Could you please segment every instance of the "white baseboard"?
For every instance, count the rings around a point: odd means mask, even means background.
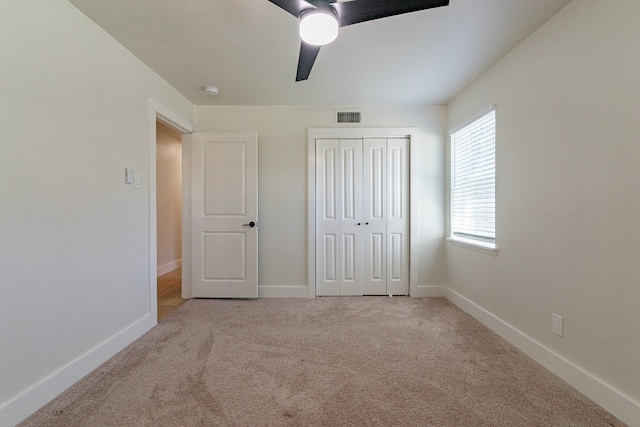
[[[102,364],[140,337],[156,325],[157,320],[149,314],[130,325],[116,334],[49,375],[10,400],[0,405],[0,427],[14,426],[23,420]]]
[[[415,292],[410,295],[413,297],[445,297],[447,294],[447,290],[446,286],[430,285],[418,285]]]
[[[180,260],[173,261],[157,267],[157,276],[161,276],[162,275],[170,272],[182,266],[182,259],[178,259]]]
[[[259,298],[309,298],[307,286],[285,286],[259,286]],[[446,286],[423,285],[425,286],[418,286],[416,294],[410,296],[417,297],[446,297]]]
[[[529,356],[609,412],[630,426],[640,427],[640,403],[631,398],[570,361],[559,355],[549,348],[523,333],[465,297],[450,288],[446,288],[446,298],[454,304]]]
[[[258,286],[258,292],[259,298],[308,298],[308,288],[305,286],[290,286],[283,285],[279,286]]]

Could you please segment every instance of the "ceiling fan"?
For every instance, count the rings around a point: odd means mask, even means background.
[[[296,77],[296,81],[302,81],[308,78],[321,46],[325,45],[335,40],[338,34],[338,28],[366,21],[432,8],[449,5],[449,0],[356,0],[339,2],[335,0],[268,0],[272,3],[280,7],[299,19],[299,28],[302,41],[300,51]]]

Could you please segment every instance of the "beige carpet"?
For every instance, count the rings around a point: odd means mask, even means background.
[[[625,425],[444,299],[414,299],[403,297],[356,297],[352,298],[319,298],[312,300],[189,300],[159,325],[21,424],[25,426],[290,426],[303,425],[350,426],[619,426]]]

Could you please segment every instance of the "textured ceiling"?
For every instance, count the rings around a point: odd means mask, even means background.
[[[295,83],[295,77],[300,41],[297,32],[297,19],[266,0],[68,0],[196,105],[443,105],[564,7],[571,0],[451,0],[449,6],[366,22],[342,28],[336,41],[322,48],[308,80]],[[209,97],[202,89],[207,85],[217,86],[220,90],[218,97]]]

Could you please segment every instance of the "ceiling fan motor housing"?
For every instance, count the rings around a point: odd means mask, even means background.
[[[299,30],[302,40],[307,43],[316,46],[322,46],[330,43],[337,38],[339,26],[337,13],[329,4],[323,2],[326,6],[316,9],[309,9],[303,12],[299,18]]]

